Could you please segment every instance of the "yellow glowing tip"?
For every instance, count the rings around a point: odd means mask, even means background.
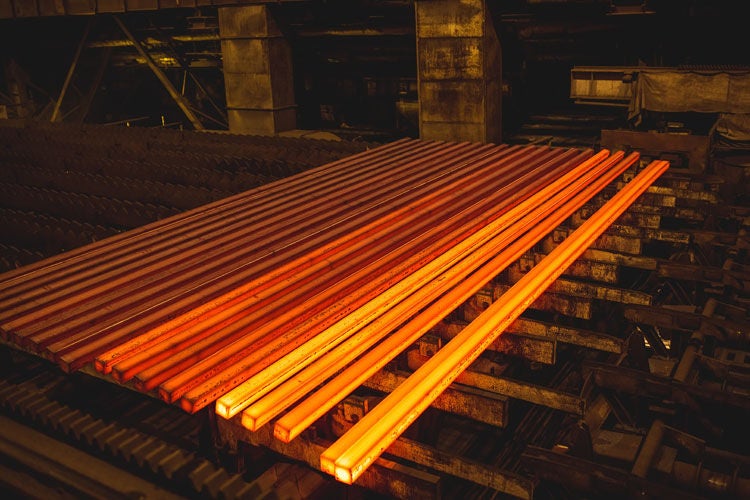
[[[257,421],[255,418],[243,412],[241,422],[243,427],[253,432],[258,430]]]
[[[333,476],[335,476],[335,464],[333,459],[325,455],[325,453],[320,456],[320,467],[321,471]]]
[[[353,483],[354,479],[351,474],[349,470],[345,468],[335,467],[335,478],[339,481],[350,485]]]
[[[289,431],[275,424],[273,432],[275,438],[283,442],[287,443],[291,441],[291,439]]]
[[[216,403],[215,407],[215,412],[222,417],[226,419],[232,418],[230,414],[228,406],[224,404],[217,400]]]

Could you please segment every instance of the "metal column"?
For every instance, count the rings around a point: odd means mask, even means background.
[[[485,0],[416,0],[416,20],[420,138],[427,139],[490,142],[501,142],[501,48]]]
[[[296,116],[290,47],[265,4],[251,6],[219,8],[219,22],[228,117],[230,132],[269,135],[296,128]]]

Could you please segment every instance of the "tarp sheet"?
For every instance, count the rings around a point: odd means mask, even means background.
[[[688,112],[741,114],[750,112],[750,71],[744,72],[668,70],[639,70],[637,78],[634,83],[633,96],[630,103],[629,112],[629,119],[637,118],[643,110],[662,112]]]

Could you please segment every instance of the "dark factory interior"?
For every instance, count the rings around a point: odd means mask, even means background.
[[[750,498],[750,59],[745,2],[722,0],[0,0],[0,490],[4,498],[65,499],[436,499]]]

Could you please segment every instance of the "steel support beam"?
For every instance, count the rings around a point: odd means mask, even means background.
[[[670,399],[679,403],[686,404],[692,408],[698,408],[695,399],[716,403],[744,410],[750,410],[750,401],[744,395],[722,390],[679,381],[649,374],[635,369],[611,366],[603,363],[593,362],[585,362],[583,366],[585,374],[592,373],[596,384],[601,387],[605,387],[628,394]]]
[[[108,66],[112,51],[110,46],[103,51],[96,73],[89,89],[82,103],[76,120],[79,124],[84,122],[89,112],[104,75]]]
[[[538,477],[567,485],[579,491],[614,495],[618,498],[624,497],[655,498],[671,498],[698,499],[703,497],[688,492],[656,481],[650,481],[639,477],[619,468],[533,446],[528,446],[521,457],[522,463],[534,471]]]
[[[50,122],[56,122],[61,106],[69,86],[71,82],[84,47],[88,38],[89,33],[95,18],[91,17],[86,24],[81,40],[77,48],[72,62],[67,73],[61,90],[57,100],[56,101],[50,118]]]
[[[117,16],[113,16],[114,20],[125,35],[131,42],[141,57],[145,59],[147,64],[156,77],[157,77],[169,94],[191,123],[195,130],[203,130],[204,128],[201,122],[193,112],[188,102],[174,87],[172,83],[151,57],[145,50],[142,45],[132,34],[121,20]]]
[[[472,384],[462,385],[462,382],[456,382],[433,402],[432,407],[460,415],[497,427],[506,427],[508,418],[508,399],[496,391],[486,390],[492,387],[485,388]],[[365,387],[388,393],[394,390],[408,378],[409,373],[381,370],[364,383]],[[474,381],[468,377],[468,381]]]

